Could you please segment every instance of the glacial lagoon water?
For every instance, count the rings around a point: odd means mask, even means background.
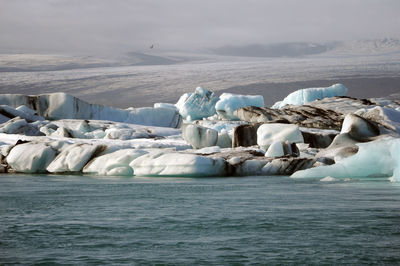
[[[0,264],[144,264],[197,265],[290,264],[400,264],[400,185],[383,179],[340,180],[332,182],[322,182],[317,179],[295,180],[285,177],[193,178],[113,178],[81,176],[0,175]]]

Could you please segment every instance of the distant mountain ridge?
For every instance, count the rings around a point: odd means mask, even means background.
[[[211,52],[218,55],[250,57],[297,57],[317,54],[330,53],[352,53],[356,54],[363,53],[377,53],[400,52],[400,40],[393,38],[382,38],[384,39],[349,41],[335,41],[323,43],[291,42],[286,43],[264,44],[254,44],[239,46],[229,45],[216,48],[210,49]]]
[[[332,50],[336,52],[347,52],[370,53],[379,53],[396,52],[400,52],[400,40],[395,38],[382,38],[384,39],[364,40],[352,41],[342,42],[338,42]]]

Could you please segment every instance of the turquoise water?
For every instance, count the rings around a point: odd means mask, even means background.
[[[287,177],[201,178],[98,178],[82,176],[1,175],[0,180],[0,263],[41,264],[158,264],[183,265],[280,264],[371,264],[375,263],[400,264],[400,185],[381,179],[329,182],[321,182],[317,180],[294,180]]]

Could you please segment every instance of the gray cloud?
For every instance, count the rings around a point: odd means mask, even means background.
[[[191,49],[231,44],[269,43],[295,41],[319,41],[380,38],[387,37],[399,37],[400,19],[400,0],[307,0],[303,1],[291,0],[267,0],[263,1],[253,0],[141,0],[112,0],[0,0],[0,51],[14,50],[38,52],[79,52],[83,53],[104,52],[121,52],[146,49],[150,44],[155,43],[161,48],[170,49]]]

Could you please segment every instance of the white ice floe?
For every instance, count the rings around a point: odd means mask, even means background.
[[[284,106],[289,104],[294,105],[303,105],[316,100],[326,98],[338,96],[346,96],[348,89],[344,85],[340,84],[335,84],[329,87],[315,88],[311,88],[301,89],[291,93],[287,96],[281,101],[274,104],[271,108],[280,108]]]
[[[199,176],[203,177],[212,176],[223,176],[225,173],[225,163],[224,159],[220,158],[215,159],[194,154],[174,153],[150,153],[142,156],[134,160],[130,165],[133,169],[135,175],[142,176]]]
[[[360,148],[355,155],[345,158],[333,165],[326,166],[322,166],[301,171],[294,173],[291,177],[297,178],[314,177],[321,177],[330,176],[336,178],[351,178],[358,177],[381,176],[385,176],[387,177],[392,176],[392,181],[400,181],[400,159],[399,155],[400,145],[400,139],[391,138],[387,138],[365,143],[360,143],[356,145]]]
[[[197,87],[194,94],[183,94],[176,105],[179,110],[180,115],[187,120],[197,120],[211,116],[216,115],[215,105],[219,98],[212,92],[208,90],[201,87]]]
[[[289,124],[272,123],[270,124],[264,124],[259,127],[257,131],[257,143],[262,149],[267,150],[272,143],[277,142],[283,142],[287,141],[293,143],[303,143],[304,141],[302,134],[297,125]]]
[[[224,118],[230,120],[238,120],[238,117],[233,114],[235,110],[241,107],[253,106],[260,107],[264,107],[264,100],[263,96],[259,95],[243,95],[228,93],[223,93],[220,97],[219,101],[216,103],[215,108],[218,114]]]
[[[77,172],[81,171],[86,164],[94,154],[96,152],[102,149],[105,149],[105,146],[92,145],[86,144],[82,144],[77,144],[69,145],[63,147],[60,154],[51,162],[47,168],[47,171],[54,173]]]
[[[23,143],[25,144],[20,144],[13,147],[7,157],[7,162],[11,168],[15,171],[25,173],[34,173],[45,172],[47,167],[54,158],[56,153],[56,151],[49,146],[43,143]]]
[[[83,173],[98,175],[115,176],[133,176],[134,173],[132,167],[128,166],[133,160],[143,155],[148,153],[147,151],[138,149],[122,149],[114,152],[97,157],[88,163],[83,169]]]

